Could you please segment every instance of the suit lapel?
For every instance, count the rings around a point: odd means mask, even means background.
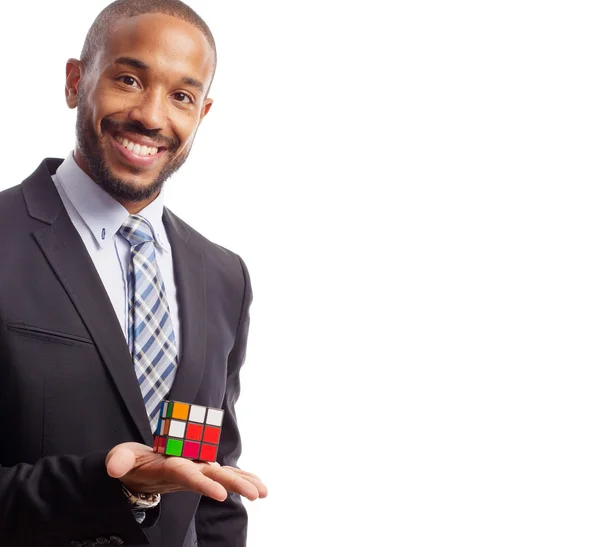
[[[178,366],[174,384],[169,395],[169,399],[193,403],[199,390],[205,363],[207,327],[206,294],[206,281],[202,251],[194,247],[189,228],[165,208],[163,218],[171,247],[173,256],[179,314],[181,321],[181,345],[179,349]]]
[[[71,222],[53,183],[50,177],[56,170],[61,160],[45,160],[34,174],[23,182],[22,187],[28,210],[31,216],[48,224],[35,232],[34,236],[55,274],[68,294],[90,334],[145,444],[152,444],[152,433],[127,344],[111,302],[94,265],[77,231]]]
[[[110,300],[94,265],[77,231],[71,222],[51,179],[62,159],[46,159],[22,185],[24,197],[30,216],[47,224],[33,234],[54,272],[68,294],[90,334],[144,442],[152,445],[152,434],[127,344]],[[206,281],[202,251],[195,246],[189,228],[165,208],[163,216],[173,255],[181,331],[177,373],[169,398],[193,403],[199,390],[205,363],[207,327],[206,296]]]

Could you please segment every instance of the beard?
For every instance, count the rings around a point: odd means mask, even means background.
[[[87,115],[83,101],[82,94],[80,94],[78,103],[76,121],[76,136],[78,149],[88,167],[92,180],[110,195],[118,201],[138,202],[146,200],[159,193],[165,181],[173,175],[185,162],[190,151],[176,159],[171,159],[161,170],[154,180],[149,184],[142,186],[138,185],[133,178],[128,180],[120,178],[112,173],[106,160],[106,153],[94,128],[91,116]],[[130,122],[120,123],[105,117],[101,123],[101,134],[106,135],[108,129],[113,132],[126,131],[151,138],[167,147],[166,154],[173,155],[180,145],[180,140],[160,136],[158,130],[148,130],[137,122]],[[133,166],[128,166],[133,176],[140,174],[141,170]]]

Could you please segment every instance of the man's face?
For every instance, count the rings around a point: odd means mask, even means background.
[[[138,202],[154,197],[166,179],[184,163],[190,151],[197,128],[213,102],[205,97],[214,66],[214,54],[202,32],[191,24],[163,14],[146,14],[141,16],[120,19],[111,29],[103,49],[98,52],[92,66],[82,67],[82,79],[77,79],[77,66],[69,63],[67,78],[67,93],[70,76],[77,95],[71,97],[70,106],[77,106],[77,144],[76,159],[83,159],[88,174],[110,194],[121,201]],[[73,72],[69,77],[69,66]]]

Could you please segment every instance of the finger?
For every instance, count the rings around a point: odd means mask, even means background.
[[[230,469],[222,467],[211,466],[207,466],[207,468],[203,471],[204,475],[222,485],[227,491],[237,493],[252,501],[259,497],[259,492],[256,486],[241,475],[234,472]]]
[[[231,470],[231,471],[241,475],[251,477],[260,480],[258,476],[254,474],[236,467],[230,466],[223,466],[223,468]]]
[[[167,480],[178,485],[187,490],[190,490],[212,498],[218,501],[224,501],[227,497],[227,491],[222,485],[203,474],[206,467],[193,463],[192,461],[181,458],[169,458],[164,468]]]
[[[127,448],[122,446],[116,446],[107,456],[105,463],[108,475],[114,478],[120,478],[126,474],[134,468],[136,461],[136,456],[134,452]]]
[[[258,476],[254,474],[234,467],[227,466],[223,467],[241,476],[253,484],[257,489],[259,494],[259,498],[265,498],[268,494],[268,490],[266,486]]]
[[[268,496],[268,490],[266,486],[260,479],[252,477],[246,478],[258,491],[258,497],[262,499]]]

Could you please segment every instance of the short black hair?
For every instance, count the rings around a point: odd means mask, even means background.
[[[88,32],[81,53],[81,60],[85,67],[93,61],[96,54],[103,46],[105,37],[109,28],[119,19],[123,17],[133,17],[150,13],[160,13],[176,17],[193,25],[202,31],[213,51],[214,58],[213,69],[213,77],[216,66],[216,47],[213,35],[205,21],[190,7],[180,0],[116,0],[110,4],[99,13]]]

